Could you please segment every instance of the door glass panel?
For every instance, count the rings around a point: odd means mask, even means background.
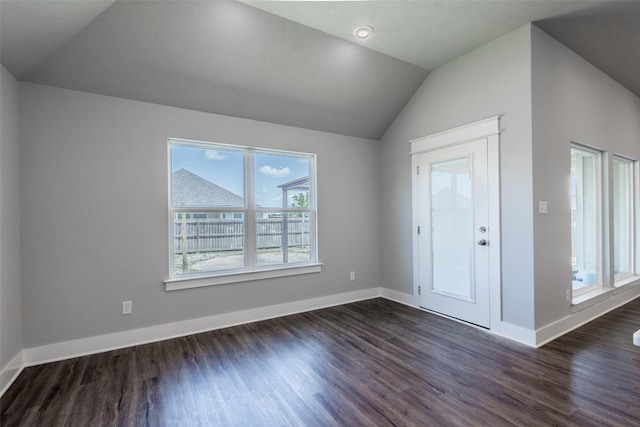
[[[432,291],[446,294],[463,299],[470,300],[472,296],[473,277],[472,273],[473,241],[473,201],[471,172],[473,159],[469,156],[461,158],[432,163],[430,172],[431,193],[432,281]]]

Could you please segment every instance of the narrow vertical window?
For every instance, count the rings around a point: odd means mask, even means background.
[[[625,279],[634,275],[634,191],[634,183],[633,162],[627,159],[619,157],[614,157],[613,162],[613,181],[612,185],[613,195],[613,247],[614,269],[614,279],[616,284]]]
[[[571,149],[571,180],[570,184],[571,206],[571,224],[572,272],[574,296],[602,285],[601,250],[601,189],[601,152],[574,145]]]

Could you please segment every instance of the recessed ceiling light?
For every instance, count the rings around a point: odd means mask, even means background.
[[[355,37],[361,40],[364,40],[372,36],[374,30],[372,26],[367,25],[363,25],[356,28],[353,33]]]

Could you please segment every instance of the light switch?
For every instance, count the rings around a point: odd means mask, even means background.
[[[547,201],[541,201],[543,200],[539,201],[539,214],[547,214],[548,212],[548,205]]]

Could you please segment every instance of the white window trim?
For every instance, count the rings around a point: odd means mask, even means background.
[[[571,306],[571,313],[576,313],[586,309],[611,297],[631,290],[640,285],[640,276],[636,276],[629,279],[625,282],[624,286],[599,288],[589,293],[581,295],[573,299]]]
[[[168,273],[168,279],[164,280],[166,291],[170,291],[234,283],[321,272],[322,263],[318,261],[317,204],[317,181],[316,166],[317,158],[316,154],[255,147],[224,144],[190,140],[178,138],[167,138],[168,178],[168,216],[169,220],[168,237],[169,242]],[[239,151],[244,152],[245,170],[245,203],[243,207],[231,208],[176,208],[172,207],[171,180],[171,148],[172,144]],[[237,269],[179,275],[175,275],[173,271],[173,217],[175,211],[219,212],[226,211],[243,213],[245,217],[245,232],[243,248],[245,256],[245,262],[249,267]],[[254,207],[253,176],[253,157],[257,153],[310,156],[313,160],[309,162],[309,191],[310,197],[308,209],[294,208],[258,208]],[[309,212],[312,224],[310,228],[312,243],[310,247],[310,262],[260,266],[256,266],[257,252],[255,245],[255,213],[264,211],[283,212]]]
[[[269,268],[264,267],[259,269],[235,271],[228,271],[216,274],[198,275],[191,275],[164,280],[166,291],[171,291],[235,283],[299,275],[321,272],[322,263],[312,263],[310,264],[299,264],[281,265]]]
[[[601,282],[572,292],[571,312],[576,313],[612,296],[636,287],[640,285],[640,244],[640,236],[637,232],[638,224],[640,224],[640,162],[636,159],[617,153],[611,154],[598,148],[578,142],[572,141],[571,147],[599,154],[601,155],[599,166],[599,188],[597,193],[599,206],[598,212],[599,216],[598,247],[599,253],[598,260],[601,266],[600,278]],[[631,205],[632,233],[635,237],[632,243],[632,253],[631,257],[633,273],[623,275],[615,277],[614,271],[613,212],[613,201],[609,197],[613,190],[612,169],[614,159],[632,162],[632,196]]]
[[[630,168],[630,178],[629,182],[631,187],[629,190],[630,204],[630,212],[628,212],[630,224],[630,232],[631,236],[636,236],[638,216],[637,214],[638,208],[638,186],[637,182],[638,178],[637,161],[628,157],[617,154],[613,154],[613,161],[617,160],[629,164]],[[615,272],[611,272],[615,288],[620,287],[634,282],[640,279],[638,275],[637,247],[638,243],[634,237],[630,242],[631,243],[629,260],[631,268],[630,272],[616,276]],[[614,250],[616,250],[612,240],[612,267],[615,259]],[[611,210],[615,209],[614,205]],[[613,182],[610,184],[613,186]],[[612,225],[613,228],[613,220]]]
[[[578,290],[572,290],[572,304],[577,304],[586,299],[592,298],[602,294],[609,287],[605,284],[607,282],[604,271],[604,253],[606,252],[603,247],[604,240],[603,233],[603,213],[604,209],[603,202],[603,164],[607,159],[606,152],[600,149],[574,141],[571,144],[571,149],[575,149],[580,150],[598,155],[599,161],[596,162],[596,219],[595,219],[597,227],[596,234],[596,248],[597,252],[596,257],[596,283],[582,288]]]

